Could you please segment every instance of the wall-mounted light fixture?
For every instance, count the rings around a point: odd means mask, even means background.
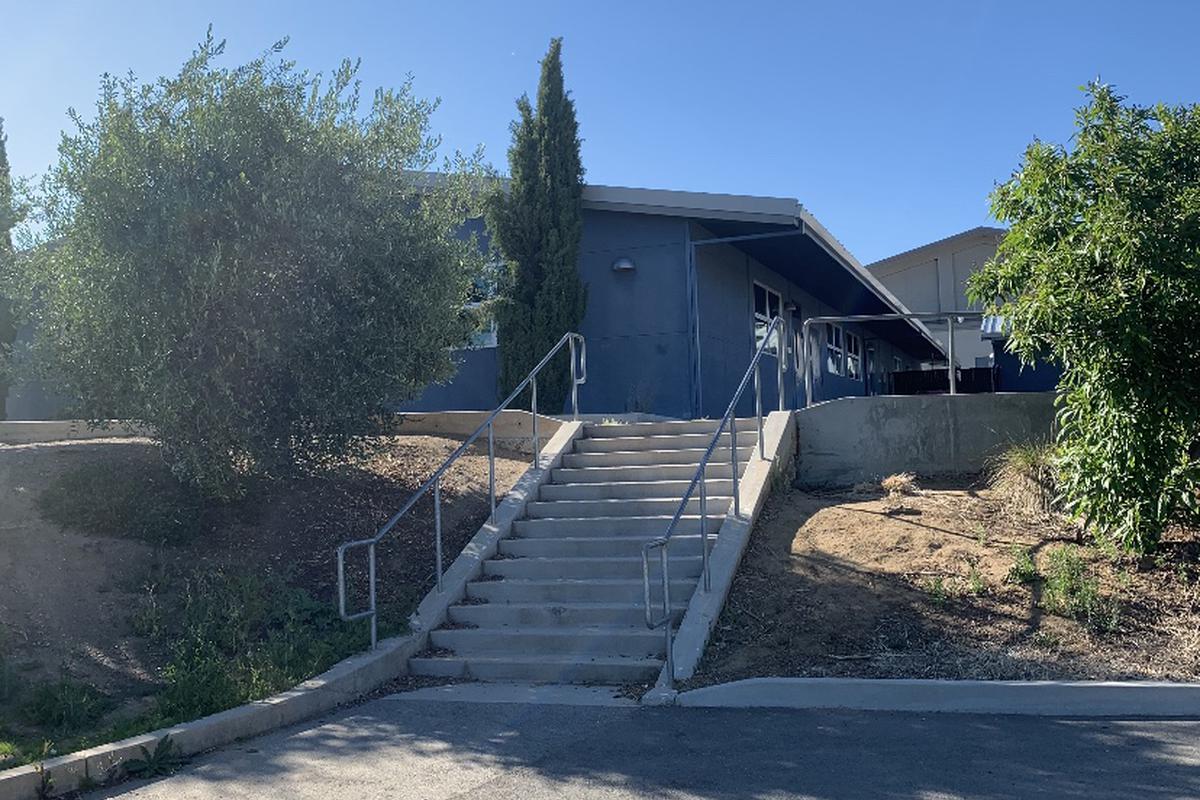
[[[785,302],[783,306],[783,310],[789,312],[794,312],[799,308],[795,302],[789,300]]]
[[[611,269],[615,272],[630,272],[635,270],[636,266],[632,259],[623,256],[618,258],[612,262]]]

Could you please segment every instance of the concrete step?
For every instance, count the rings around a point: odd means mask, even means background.
[[[586,438],[575,441],[575,453],[594,453],[620,451],[653,450],[666,450],[707,448],[712,441],[713,432],[683,434],[622,437]],[[752,427],[746,431],[738,430],[738,445],[757,443],[757,429]],[[718,447],[728,447],[731,438],[729,432],[725,430],[718,439]]]
[[[514,579],[470,582],[467,586],[467,597],[495,603],[627,603],[641,605],[643,598],[643,584],[640,577],[636,579],[548,580],[518,580]],[[670,584],[672,604],[689,600],[696,587],[697,579],[673,579]],[[661,608],[661,580],[654,580],[652,575],[652,602]]]
[[[510,538],[499,541],[499,552],[506,557],[576,558],[599,557],[640,557],[643,544],[661,535],[661,531],[655,534],[612,537],[597,537],[593,536],[550,538]],[[702,537],[698,534],[673,534],[669,551],[672,557],[681,556],[700,556]],[[709,534],[709,548],[715,545],[717,536]]]
[[[690,480],[636,481],[624,481],[604,483],[546,484],[540,488],[539,501],[655,498],[681,498],[690,484]],[[732,480],[727,478],[707,478],[706,483],[709,497],[722,496],[732,496]]]
[[[607,483],[620,482],[658,483],[664,481],[690,480],[695,476],[697,464],[670,465],[665,464],[618,466],[605,466],[586,468],[557,468],[552,471],[552,483],[559,484]],[[726,453],[722,461],[710,461],[705,473],[707,479],[732,479],[732,466]],[[746,462],[742,459],[739,463],[739,476],[745,471]]]
[[[594,579],[617,578],[640,579],[642,575],[642,560],[640,556],[634,557],[576,557],[572,558],[550,557],[531,557],[489,560],[483,563],[483,574],[508,579]],[[701,574],[703,558],[699,555],[689,556],[671,554],[670,563],[671,575],[676,578],[695,578]],[[658,561],[651,561],[654,568],[657,575]]]
[[[535,656],[498,655],[494,656],[475,656],[467,658],[457,656],[412,658],[409,662],[410,673],[418,675],[489,681],[516,680],[556,683],[604,683],[617,684],[650,681],[657,677],[662,667],[662,659],[644,658],[566,656]]]
[[[516,520],[513,524],[513,535],[520,537],[543,537],[612,536],[648,534],[664,535],[674,514],[641,516],[612,517],[556,518],[552,519],[532,518]],[[677,524],[674,532],[682,534],[700,534],[701,517],[697,515],[684,515]],[[705,522],[708,533],[716,533],[724,520],[724,515],[713,515],[707,517]]]
[[[689,449],[620,451],[599,453],[577,453],[563,455],[563,468],[582,468],[651,465],[698,465],[705,452],[704,448]],[[754,443],[743,445],[739,438],[738,454],[739,462],[743,462],[758,454]],[[726,449],[715,451],[709,463],[728,463],[730,459],[730,452]]]
[[[588,438],[607,438],[694,434],[708,433],[710,436],[716,429],[719,420],[702,420],[607,424],[597,423],[587,423],[584,427],[584,435]],[[737,427],[739,431],[756,429],[755,418],[737,418]]]
[[[490,627],[512,626],[517,627],[530,627],[631,626],[645,625],[643,607],[625,603],[562,603],[558,604],[540,603],[486,603],[470,605],[453,605],[448,610],[449,619],[456,624]],[[683,615],[688,598],[681,598],[672,605],[677,620]],[[655,617],[661,612],[661,607],[654,609]]]
[[[566,518],[665,515],[672,515],[679,509],[682,496],[669,498],[534,501],[527,504],[526,515],[531,518]],[[732,502],[732,496],[709,496],[706,505],[706,514],[723,516]],[[686,513],[700,514],[700,498],[697,491],[688,501]]]
[[[431,643],[434,647],[448,649],[460,656],[514,654],[610,656],[641,657],[662,657],[665,653],[665,639],[662,631],[648,629],[643,625],[639,627],[591,627],[569,628],[561,627],[527,628],[514,627],[502,628],[442,629],[431,632]]]

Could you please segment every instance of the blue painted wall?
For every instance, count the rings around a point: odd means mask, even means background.
[[[496,348],[483,348],[479,349],[454,351],[453,358],[461,364],[458,372],[447,384],[435,384],[428,386],[420,397],[415,400],[397,405],[395,409],[403,411],[478,410],[493,410],[498,404],[498,361]]]
[[[1018,357],[1007,351],[1002,341],[993,341],[994,361],[997,373],[997,391],[1008,392],[1035,392],[1052,391],[1056,389],[1061,375],[1061,367],[1049,362],[1040,360],[1034,365],[1023,367]]]
[[[686,258],[686,222],[680,218],[589,210],[585,212],[580,262],[580,274],[588,289],[588,307],[581,331],[587,340],[589,381],[580,391],[581,412],[590,413],[644,412],[677,417],[691,417]],[[632,259],[636,269],[615,273],[612,263],[622,257]]]

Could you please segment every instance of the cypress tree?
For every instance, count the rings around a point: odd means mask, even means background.
[[[2,289],[4,279],[8,278],[14,254],[11,239],[11,230],[16,221],[16,217],[10,169],[6,151],[6,139],[3,127],[3,119],[0,117],[0,289]],[[10,302],[0,290],[0,420],[6,419],[6,401],[9,387],[8,364],[16,332],[15,322]]]
[[[577,267],[582,226],[583,169],[574,103],[564,87],[560,38],[555,38],[542,62],[535,110],[526,95],[517,100],[518,117],[511,126],[513,141],[508,153],[511,180],[508,192],[497,193],[489,209],[489,226],[493,242],[507,265],[496,313],[498,331],[500,395],[505,397],[567,331],[578,330],[586,309],[586,288],[581,282]],[[570,391],[569,363],[564,350],[538,377],[539,409],[552,414],[562,410]]]

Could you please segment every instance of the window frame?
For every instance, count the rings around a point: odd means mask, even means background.
[[[776,301],[775,308],[776,312],[774,316],[783,317],[783,304],[782,293],[759,281],[752,280],[752,325],[753,345],[756,353],[762,342],[760,331],[764,331],[772,319],[771,310],[771,300],[773,295]],[[774,333],[764,352],[773,356],[780,357],[780,332],[778,328]],[[766,312],[766,317],[758,311],[757,298],[758,289],[763,289]]]
[[[843,330],[844,364],[844,377],[853,380],[862,380],[864,376],[863,365],[863,340],[860,334],[849,330]]]
[[[845,377],[845,332],[840,324],[828,322],[825,325],[825,343],[826,355],[825,364],[827,373],[841,377]]]

